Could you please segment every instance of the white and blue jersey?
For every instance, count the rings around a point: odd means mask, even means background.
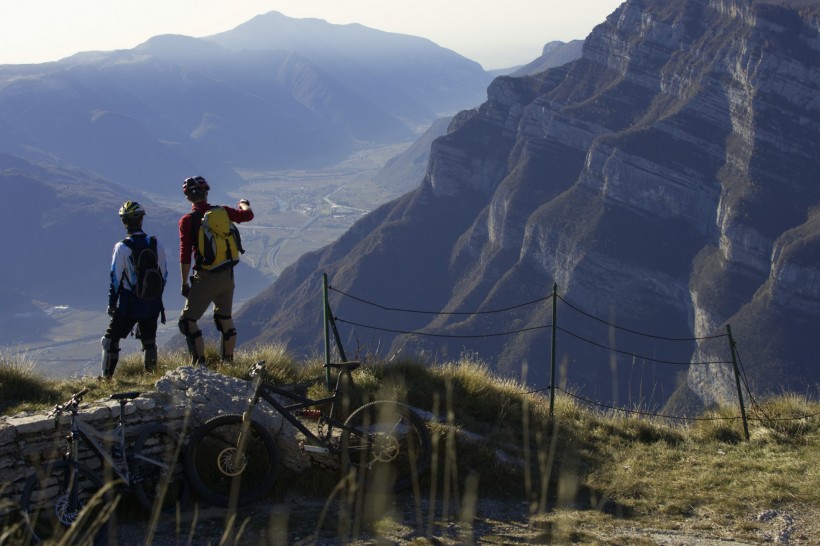
[[[122,241],[118,241],[114,247],[110,270],[109,307],[116,307],[119,313],[126,315],[143,314],[152,314],[159,311],[162,306],[160,297],[158,306],[150,304],[151,309],[142,309],[145,305],[140,305],[140,301],[133,297],[133,290],[137,283],[137,273],[136,268],[131,258],[132,250]],[[156,245],[158,264],[164,284],[167,280],[167,271],[165,249],[158,239]],[[127,234],[129,239],[136,239],[148,237],[142,230]]]

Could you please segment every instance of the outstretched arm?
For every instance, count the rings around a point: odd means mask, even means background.
[[[254,218],[254,214],[247,199],[241,199],[238,204],[238,208],[234,208],[225,206],[223,208],[227,211],[229,219],[233,222],[239,223],[248,222]]]

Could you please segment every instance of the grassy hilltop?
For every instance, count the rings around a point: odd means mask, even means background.
[[[605,412],[587,407],[573,396],[557,392],[553,420],[549,418],[549,392],[530,392],[520,383],[494,376],[481,362],[466,360],[428,367],[418,362],[367,362],[353,375],[365,394],[389,392],[438,419],[431,423],[436,454],[431,473],[414,493],[432,504],[453,504],[453,510],[420,512],[414,544],[435,544],[441,518],[464,522],[479,499],[491,498],[518,509],[527,525],[528,541],[583,544],[656,544],[629,534],[639,527],[730,538],[754,543],[771,537],[772,514],[788,514],[792,527],[787,538],[790,544],[816,544],[820,542],[820,403],[787,394],[754,403],[748,410],[750,439],[746,442],[736,408],[718,408],[689,420],[670,420],[617,410]],[[138,354],[122,358],[113,381],[99,382],[94,377],[52,381],[36,374],[36,365],[0,356],[0,411],[4,414],[49,409],[83,387],[93,386],[93,399],[124,390],[151,391],[158,376],[143,375]],[[252,362],[267,360],[270,381],[284,383],[316,380],[313,389],[323,390],[321,362],[296,362],[279,347],[267,347],[239,353],[231,366],[218,365],[216,350],[208,348],[209,366],[226,375],[245,377]],[[331,496],[333,488],[326,471],[309,469],[305,475],[285,477],[273,495],[297,491],[300,495],[319,498]],[[161,354],[160,374],[188,363],[186,354]],[[506,543],[511,537],[499,537],[497,542],[484,536],[483,543]]]

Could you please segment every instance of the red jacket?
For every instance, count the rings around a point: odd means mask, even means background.
[[[188,264],[192,263],[192,259],[194,251],[194,240],[192,228],[193,217],[190,213],[181,217],[178,224],[179,228],[180,248],[179,258],[181,263]],[[249,221],[254,218],[254,213],[251,209],[246,210],[236,209],[224,205],[221,207],[226,210],[229,218],[232,222],[241,223]],[[196,211],[203,214],[213,206],[208,203],[203,202],[192,205],[192,212]]]

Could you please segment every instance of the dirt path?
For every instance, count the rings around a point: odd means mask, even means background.
[[[348,514],[372,512],[374,507],[345,511],[336,501],[326,506],[325,501],[294,496],[277,503],[267,502],[244,508],[238,513],[233,531],[225,533],[226,510],[217,508],[189,509],[178,517],[166,517],[156,528],[151,543],[156,546],[275,545],[281,544],[308,546],[372,545],[551,544],[575,543],[608,545],[619,544],[682,546],[752,546],[763,543],[814,546],[820,544],[820,530],[815,522],[797,514],[772,512],[750,517],[744,532],[735,537],[726,529],[698,529],[699,521],[685,520],[675,531],[637,527],[634,521],[609,519],[607,524],[581,523],[571,529],[559,529],[549,516],[529,517],[526,504],[506,500],[484,499],[478,502],[473,511],[452,509],[448,512],[437,506],[432,515],[428,503],[401,505],[395,502],[376,503],[378,512],[377,523],[368,524]],[[119,521],[116,543],[123,546],[143,546],[149,537],[143,520]]]

